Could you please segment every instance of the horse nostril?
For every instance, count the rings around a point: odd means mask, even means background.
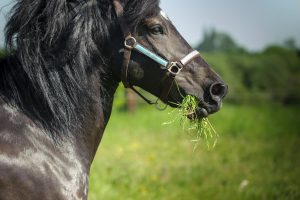
[[[222,98],[226,95],[228,88],[227,86],[222,83],[218,82],[213,84],[210,87],[210,94],[213,100],[217,101],[221,101]]]

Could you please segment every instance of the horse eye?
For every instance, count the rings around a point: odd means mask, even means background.
[[[153,25],[155,26],[151,26],[150,29],[151,33],[156,35],[160,34],[164,34],[164,33],[163,29],[161,25]]]

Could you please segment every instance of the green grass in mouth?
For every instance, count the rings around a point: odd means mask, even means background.
[[[208,118],[197,118],[196,113],[197,110],[199,105],[199,100],[195,97],[191,95],[186,95],[188,96],[185,96],[181,104],[178,104],[178,107],[169,113],[173,117],[174,117],[172,121],[164,123],[165,125],[167,124],[171,124],[178,120],[179,120],[182,125],[184,131],[185,131],[190,135],[193,137],[192,141],[195,145],[194,146],[194,151],[199,146],[200,142],[204,140],[206,143],[208,149],[213,149],[215,146],[217,142],[219,136],[213,127]],[[191,120],[187,117],[190,116]]]

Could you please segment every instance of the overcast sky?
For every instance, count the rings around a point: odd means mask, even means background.
[[[235,40],[240,44],[251,50],[259,50],[272,43],[281,43],[288,38],[295,38],[299,47],[300,45],[300,0],[205,0],[161,0],[161,6],[169,16],[174,23],[185,38],[193,45],[197,44],[202,38],[204,30],[214,27],[218,30],[227,32],[232,35]],[[0,45],[3,46],[3,28],[5,24],[5,15],[11,6],[3,7],[8,4],[11,4],[12,0],[1,0],[0,5],[1,10],[0,17]]]

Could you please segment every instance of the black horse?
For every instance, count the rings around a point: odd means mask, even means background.
[[[204,117],[219,110],[221,102],[228,88],[221,79],[207,64],[201,57],[196,54],[182,37],[159,7],[159,0],[22,0],[17,0],[6,28],[6,44],[10,55],[0,60],[0,200],[38,200],[87,199],[89,169],[110,116],[115,91],[122,79],[127,87],[138,86],[159,97],[167,104],[174,106],[182,101],[182,95],[194,95],[201,102],[195,116]]]

